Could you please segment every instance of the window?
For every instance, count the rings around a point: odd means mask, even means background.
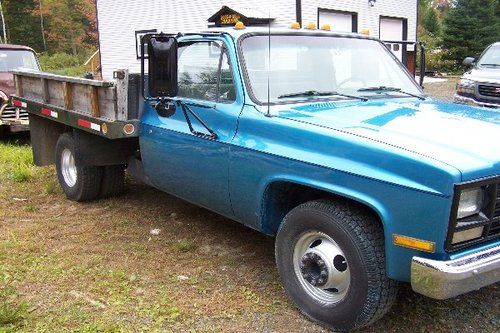
[[[30,51],[24,50],[0,50],[0,72],[5,72],[15,70],[25,69],[32,70],[39,70],[39,66],[34,53]]]
[[[218,100],[222,102],[231,102],[235,101],[236,97],[235,88],[229,61],[226,50],[222,55],[220,75],[219,91],[218,96]]]
[[[235,91],[230,67],[227,55],[223,50],[222,42],[188,42],[180,45],[178,52],[178,80],[179,96],[195,99],[226,102],[235,100]]]
[[[366,88],[385,86],[399,88],[404,91],[420,95],[421,91],[414,81],[402,68],[401,64],[394,59],[388,49],[378,41],[357,38],[285,35],[272,35],[270,44],[268,36],[259,35],[246,37],[241,42],[243,56],[249,87],[255,99],[262,103],[274,103],[305,98],[300,96],[289,98],[285,95],[290,94],[311,91],[326,92],[337,92],[350,95],[376,97],[378,92],[365,92]]]

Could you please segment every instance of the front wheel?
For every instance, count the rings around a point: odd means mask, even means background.
[[[96,199],[99,195],[101,181],[103,172],[101,167],[93,166],[81,166],[76,163],[75,156],[75,142],[71,134],[65,133],[59,137],[56,146],[56,154],[55,158],[57,175],[61,187],[63,191],[70,200],[82,202]]]
[[[275,245],[277,265],[286,292],[302,312],[311,319],[332,329],[345,331],[359,328],[371,324],[386,313],[396,298],[398,284],[387,277],[385,267],[384,234],[377,220],[369,213],[348,203],[335,203],[328,201],[312,201],[297,207],[287,214],[278,232]]]

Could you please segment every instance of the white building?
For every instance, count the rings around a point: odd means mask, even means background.
[[[214,24],[207,21],[225,5],[229,13],[245,14],[237,8],[250,8],[250,12],[259,12],[263,16],[272,18],[271,27],[289,27],[292,22],[299,22],[304,26],[311,22],[319,26],[329,23],[333,31],[360,32],[368,28],[370,34],[385,41],[387,45],[412,72],[415,67],[415,44],[417,36],[417,0],[275,0],[255,0],[251,1],[233,0],[147,0],[96,0],[102,75],[104,79],[112,79],[113,71],[120,68],[127,68],[133,72],[140,72],[139,49],[138,41],[143,33],[152,31],[173,33],[188,31],[205,30]]]

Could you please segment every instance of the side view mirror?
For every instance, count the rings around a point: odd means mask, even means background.
[[[152,97],[173,97],[177,95],[178,88],[177,83],[177,57],[178,45],[175,37],[160,34],[146,36],[147,50],[147,55],[149,59],[148,64],[148,79],[149,95]]]
[[[463,65],[469,67],[474,65],[475,63],[475,58],[471,57],[466,57],[463,61]]]

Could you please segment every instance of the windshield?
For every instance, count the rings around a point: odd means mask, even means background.
[[[6,72],[14,70],[24,69],[35,70],[39,70],[38,62],[34,53],[28,50],[0,50],[0,72]]]
[[[250,88],[255,98],[261,103],[267,103],[269,93],[269,102],[273,103],[294,100],[302,100],[310,98],[325,98],[328,94],[332,98],[349,98],[341,95],[350,95],[350,97],[363,97],[372,98],[376,97],[422,95],[421,91],[418,86],[403,69],[401,64],[397,62],[384,45],[377,41],[366,39],[342,37],[318,36],[274,35],[269,42],[269,36],[263,35],[246,37],[241,43],[243,56]],[[269,43],[272,47],[269,53]]]
[[[500,45],[490,46],[486,51],[479,60],[478,63],[479,66],[500,66]]]

